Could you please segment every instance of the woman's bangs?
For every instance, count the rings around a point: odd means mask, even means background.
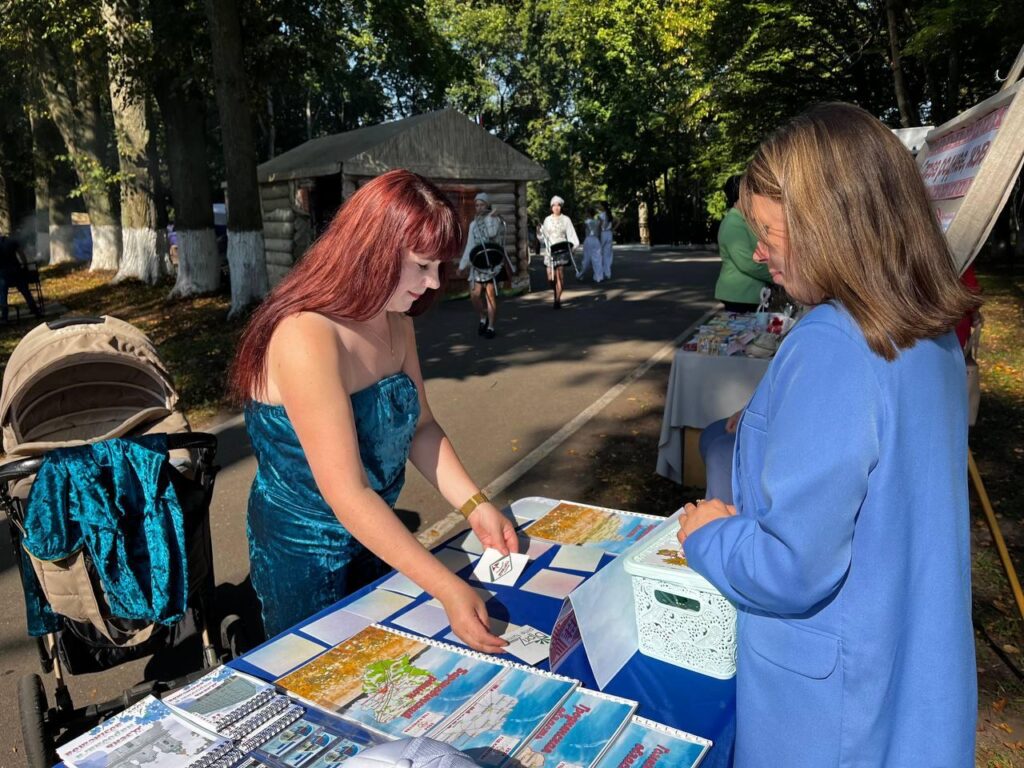
[[[462,246],[462,229],[450,206],[446,205],[434,205],[423,210],[409,222],[405,247],[422,257],[434,261],[450,261],[456,258]]]

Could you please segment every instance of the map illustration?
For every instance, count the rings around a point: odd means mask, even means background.
[[[527,527],[524,531],[531,537],[564,544],[598,547],[611,554],[620,554],[641,539],[658,525],[658,521],[621,512],[565,502],[561,502],[542,517]]]

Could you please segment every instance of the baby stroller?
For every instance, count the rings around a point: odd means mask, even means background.
[[[149,693],[160,693],[185,681],[143,683],[113,701],[75,708],[64,676],[100,671],[165,650],[202,646],[188,679],[224,659],[225,635],[241,636],[237,617],[226,617],[215,642],[209,629],[215,620],[213,596],[214,578],[208,510],[216,474],[216,437],[192,432],[177,407],[178,397],[168,373],[148,338],[130,324],[111,317],[69,319],[38,325],[17,344],[4,373],[0,407],[5,462],[0,468],[0,504],[7,515],[15,559],[22,576],[30,634],[36,636],[41,668],[55,680],[55,707],[49,707],[40,675],[23,675],[18,684],[19,708],[26,759],[31,767],[55,764],[54,747]],[[26,526],[27,498],[44,462],[68,455],[63,449],[87,445],[107,449],[128,444],[113,438],[130,438],[165,445],[169,460],[159,464],[181,507],[181,545],[178,549],[178,596],[184,596],[184,610],[179,621],[166,623],[114,616],[101,572],[110,572],[109,564],[95,561],[88,547],[54,563],[40,562],[23,545],[34,531]],[[150,525],[142,510],[129,509],[124,527],[149,531]],[[151,562],[148,548],[143,567],[152,578],[146,586],[157,592],[160,570]],[[34,495],[32,504],[56,509],[66,500]],[[129,554],[141,551],[123,548]]]

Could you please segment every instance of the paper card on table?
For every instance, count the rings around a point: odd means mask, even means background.
[[[592,573],[596,571],[600,563],[603,553],[600,549],[571,545],[562,545],[550,563],[550,567]]]
[[[302,632],[332,646],[344,641],[371,624],[373,620],[341,608],[302,627]]]
[[[496,597],[496,592],[478,586],[470,585],[473,590],[477,593],[480,598],[485,604],[492,598]],[[431,598],[426,604],[435,606],[441,608],[443,608],[441,601],[435,598]]]
[[[326,650],[324,647],[312,641],[294,634],[288,634],[252,652],[245,655],[245,661],[275,677],[277,677],[307,661]]]
[[[456,539],[449,543],[447,546],[459,549],[472,554],[479,555],[483,554],[485,548],[474,531],[469,530]]]
[[[455,549],[445,548],[434,554],[450,572],[457,573],[476,561],[476,557],[464,551]]]
[[[425,591],[418,586],[402,573],[396,573],[380,584],[379,588],[414,598],[418,597]]]
[[[426,637],[431,637],[449,626],[447,615],[443,609],[433,605],[428,602],[417,606],[405,613],[390,620],[394,624]]]
[[[473,571],[473,577],[482,582],[505,586],[514,586],[516,582],[530,560],[525,554],[513,553],[503,555],[496,549],[486,549]]]
[[[551,641],[551,637],[539,630],[527,625],[523,625],[505,632],[501,637],[509,642],[504,651],[522,660],[531,666],[535,665],[548,658]]]
[[[582,638],[571,600],[565,599],[554,624],[552,631],[549,658],[549,668],[551,672],[557,672],[566,658],[581,644]]]
[[[377,589],[345,606],[346,610],[368,618],[375,622],[386,619],[411,603],[413,598],[384,590]]]
[[[540,571],[521,587],[522,590],[559,599],[563,599],[585,580],[583,576],[559,572],[545,569]]]
[[[544,515],[559,503],[557,500],[543,497],[526,497],[515,501],[510,506],[510,511],[517,520],[521,519],[528,521],[536,520]]]
[[[531,538],[523,534],[519,534],[519,546],[520,552],[526,554],[530,560],[535,560],[547,552],[554,545],[550,542],[535,538]]]

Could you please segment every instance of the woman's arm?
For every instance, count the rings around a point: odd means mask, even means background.
[[[322,496],[345,528],[370,551],[444,603],[454,631],[471,647],[488,652],[499,652],[505,643],[487,631],[485,608],[471,588],[424,549],[369,484],[359,454],[358,441],[348,388],[344,379],[344,351],[334,323],[318,314],[304,313],[284,320],[274,333],[269,349],[268,380],[277,393],[297,434]]]
[[[454,508],[459,508],[480,490],[469,476],[454,450],[448,437],[432,415],[426,395],[417,351],[412,321],[408,318],[403,322],[406,354],[403,369],[415,383],[419,392],[421,414],[410,452],[411,462]],[[489,501],[476,507],[469,517],[469,522],[483,544],[505,553],[518,551],[518,539],[513,524]]]

